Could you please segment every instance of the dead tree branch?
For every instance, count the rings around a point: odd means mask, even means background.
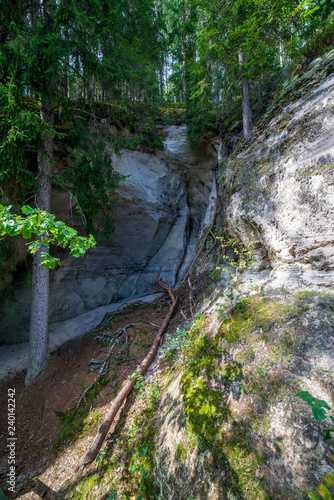
[[[169,284],[160,277],[161,267],[157,276],[157,281],[159,288],[169,295],[171,302],[169,310],[156,336],[149,352],[141,363],[138,368],[127,381],[118,395],[114,400],[106,417],[100,427],[96,436],[89,449],[78,468],[87,466],[96,458],[110,428],[112,423],[125,400],[131,392],[139,376],[144,374],[149,366],[162,342],[163,336],[176,307],[177,300]],[[206,258],[216,243],[216,239],[212,231],[215,221],[217,210],[217,199],[213,197],[214,203],[214,212],[210,228],[205,236],[200,249],[182,282],[181,286],[184,284],[203,249],[210,234],[214,239],[214,244],[204,256],[200,270]],[[125,326],[118,330],[126,333]],[[80,399],[82,399],[89,389],[87,389]],[[102,374],[103,365],[100,370]],[[132,325],[140,323],[132,323]],[[193,312],[191,308],[192,316]]]
[[[80,465],[84,467],[90,463],[96,458],[110,428],[110,427],[123,403],[132,390],[137,381],[139,375],[143,375],[146,371],[158,349],[159,346],[166,329],[175,309],[177,301],[171,289],[167,282],[165,287],[160,280],[160,269],[157,279],[159,286],[166,291],[167,291],[172,301],[170,308],[155,338],[150,351],[129,379],[125,384],[120,392],[113,402],[109,411],[104,421],[101,425],[95,438],[83,460]]]
[[[210,249],[206,252],[202,260],[198,273],[200,274],[203,265],[207,257],[210,253],[215,247],[217,242],[217,238],[216,237],[210,229],[209,234],[212,236],[213,240],[213,244]]]
[[[123,331],[119,332],[116,332],[115,336],[113,338],[110,342],[109,347],[109,351],[108,355],[103,362],[103,363],[96,377],[92,383],[85,390],[82,394],[78,402],[72,415],[69,423],[71,423],[73,420],[79,408],[81,403],[90,389],[97,383],[103,374],[107,369],[112,353],[113,348],[121,334],[123,334]]]

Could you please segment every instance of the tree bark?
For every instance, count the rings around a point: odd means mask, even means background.
[[[283,68],[284,66],[284,45],[282,41],[280,41],[279,46],[279,53],[280,67]]]
[[[27,384],[42,371],[48,358],[48,340],[49,304],[49,270],[40,264],[40,256],[42,249],[33,256],[32,277],[32,295],[29,346],[29,355],[28,368],[25,383]],[[36,205],[38,209],[50,212],[52,163],[53,153],[53,137],[52,133],[47,133],[44,138],[44,150],[38,154],[38,183],[40,188],[36,198]],[[54,94],[55,86],[53,82],[50,87],[50,95],[42,100],[40,115],[43,121],[49,125],[51,130],[54,125]]]
[[[163,68],[161,55],[159,50],[158,62],[159,68],[159,72],[160,92],[160,98],[162,104],[163,102],[164,93],[163,84]],[[158,21],[159,14],[157,0],[155,0],[155,8],[156,20]],[[159,29],[158,28],[157,35],[157,40],[158,46],[159,48],[160,40]]]
[[[185,103],[186,99],[187,84],[186,81],[186,36],[184,33],[182,41],[182,50],[183,60],[182,64],[183,82],[183,100]],[[186,12],[186,8],[184,4],[183,21],[183,30],[185,30]]]
[[[249,91],[249,84],[247,76],[242,76],[241,82],[242,82],[243,101],[242,106],[243,128],[243,133],[246,140],[249,140],[251,136],[251,132],[250,128],[251,122],[251,111]],[[244,60],[242,50],[239,50],[238,54],[240,67],[243,73],[243,66]]]
[[[166,103],[168,100],[168,74],[167,61],[167,57],[166,55],[165,68],[165,89]]]

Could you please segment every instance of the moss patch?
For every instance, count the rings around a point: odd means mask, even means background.
[[[258,295],[258,296],[248,298],[243,300],[242,306],[238,307],[234,306],[230,311],[230,317],[223,321],[218,331],[219,336],[226,339],[230,343],[238,341],[245,341],[249,340],[249,334],[257,329],[262,333],[269,331],[274,325],[283,323],[293,316],[302,313],[303,304],[288,304],[277,300],[271,299]]]
[[[176,450],[175,455],[176,460],[182,465],[184,465],[186,460],[187,452],[182,443],[179,443],[177,446]]]
[[[225,479],[223,488],[238,498],[242,495],[246,495],[250,499],[262,499],[269,498],[265,492],[261,478],[256,476],[256,472],[261,465],[261,453],[253,447],[251,425],[246,421],[238,421],[225,400],[223,391],[210,387],[210,381],[217,380],[222,384],[228,386],[243,379],[243,373],[241,367],[236,362],[228,361],[222,364],[221,360],[225,353],[219,346],[219,337],[212,339],[207,335],[196,324],[190,332],[191,346],[187,348],[186,363],[180,385],[184,401],[188,432],[196,437],[199,450],[209,450],[215,469],[224,471]]]

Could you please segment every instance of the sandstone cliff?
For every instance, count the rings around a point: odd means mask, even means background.
[[[316,488],[324,474],[333,472],[333,462],[330,457],[333,441],[322,441],[326,425],[316,423],[308,406],[294,395],[300,390],[309,391],[313,396],[326,401],[333,407],[334,398],[334,119],[334,51],[313,62],[306,71],[291,78],[278,95],[271,108],[255,130],[250,144],[239,143],[232,157],[220,162],[219,175],[220,217],[218,227],[225,239],[234,238],[241,254],[254,246],[254,263],[237,273],[226,254],[233,255],[227,245],[217,257],[218,267],[210,298],[202,307],[202,313],[190,329],[187,349],[176,364],[168,387],[165,391],[158,414],[159,428],[154,459],[156,476],[162,499],[253,499],[268,498],[301,499]],[[223,268],[228,272],[218,277]]]
[[[51,272],[50,295],[50,325],[51,337],[59,331],[76,330],[78,335],[84,334],[101,321],[106,310],[101,308],[122,300],[145,296],[151,293],[159,268],[163,268],[162,276],[173,286],[182,278],[196,251],[198,239],[205,226],[210,225],[212,206],[211,194],[215,194],[216,186],[215,182],[216,150],[210,142],[203,140],[194,151],[190,149],[185,126],[168,126],[161,131],[165,137],[164,150],[151,154],[137,151],[123,150],[120,156],[113,156],[113,168],[126,177],[115,193],[115,231],[107,241],[101,242],[82,259],[75,259],[56,247],[53,252],[61,258],[61,268]],[[17,303],[1,304],[0,329],[0,344],[8,344],[26,342],[29,334],[31,271],[23,267],[14,277],[13,282]],[[52,194],[52,211],[58,218],[79,231],[83,231],[80,215],[74,210],[75,200],[71,199],[70,192],[54,187]],[[69,159],[65,157],[54,169],[62,169]],[[75,322],[65,323],[75,317]],[[62,336],[60,343],[68,338]]]

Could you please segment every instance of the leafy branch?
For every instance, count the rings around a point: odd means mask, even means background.
[[[34,209],[28,206],[23,206],[21,210],[25,217],[15,214],[11,212],[12,205],[6,206],[0,205],[0,236],[8,235],[13,236],[21,235],[26,239],[31,239],[35,235],[36,239],[28,243],[28,249],[33,256],[36,252],[40,252],[41,265],[52,269],[61,264],[57,257],[52,257],[47,251],[50,244],[55,244],[64,248],[68,247],[71,253],[75,258],[82,257],[88,249],[95,246],[96,242],[93,236],[85,237],[78,236],[77,231],[67,226],[61,221],[56,221],[54,215],[44,211]]]

